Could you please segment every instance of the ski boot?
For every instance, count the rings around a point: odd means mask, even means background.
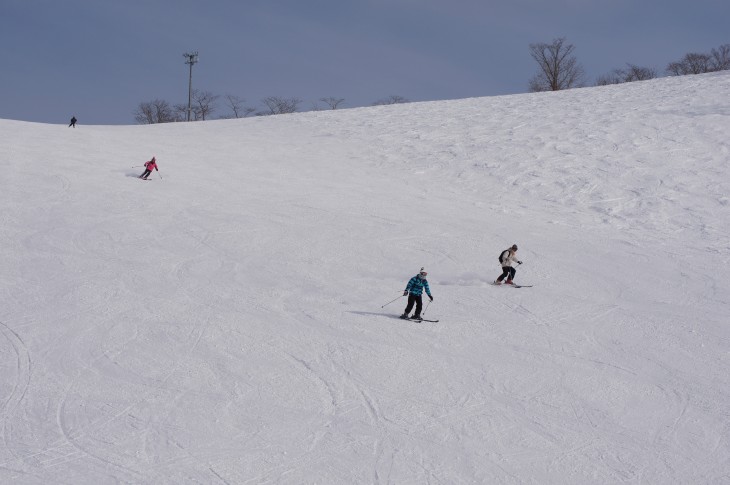
[[[505,283],[505,284],[514,285],[513,281],[510,279],[508,279]]]
[[[409,319],[408,315],[407,313],[403,313],[399,318],[404,319]]]

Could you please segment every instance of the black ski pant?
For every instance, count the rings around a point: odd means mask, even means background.
[[[415,308],[415,315],[420,316],[422,308],[422,295],[415,295],[409,292],[408,299],[408,303],[406,308],[404,312],[406,315],[409,314],[415,303],[416,310]]]
[[[151,173],[151,171],[146,169],[139,177],[140,178],[147,178]]]
[[[507,266],[503,266],[502,268],[503,272],[497,279],[497,281],[501,282],[505,277],[508,277],[508,281],[514,279],[516,272],[515,268]]]

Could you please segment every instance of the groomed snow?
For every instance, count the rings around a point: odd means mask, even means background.
[[[399,105],[236,120],[145,126],[68,126],[0,120],[0,483],[27,484],[525,484],[730,484],[730,72],[558,92]],[[403,287],[425,265],[435,300],[425,312],[439,323],[401,321]],[[516,282],[535,286],[519,289],[489,285],[500,272],[497,255],[514,242],[520,247]],[[134,178],[153,154],[161,167],[146,183]]]

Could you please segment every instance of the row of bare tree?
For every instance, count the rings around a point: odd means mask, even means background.
[[[209,119],[219,108],[219,102],[223,102],[230,113],[217,118],[226,119],[247,117],[252,115],[259,116],[266,116],[298,112],[302,100],[295,97],[287,97],[270,96],[261,100],[262,109],[258,109],[247,105],[245,99],[230,94],[222,97],[206,91],[193,90],[191,98],[191,119],[196,121]],[[165,100],[156,99],[140,103],[133,113],[135,119],[138,124],[151,124],[187,121],[188,104],[171,104]],[[344,103],[346,99],[335,97],[326,97],[318,99],[324,106],[314,103],[310,110],[315,111],[325,109],[339,109]],[[392,95],[386,98],[376,101],[373,105],[385,105],[410,102],[405,97]]]
[[[556,91],[585,86],[585,71],[574,55],[575,47],[563,38],[558,38],[549,43],[536,43],[529,46],[530,54],[538,65],[538,71],[529,82],[529,92]],[[192,120],[207,120],[218,111],[221,100],[231,112],[218,118],[240,118],[253,115],[260,116],[276,115],[297,112],[302,101],[300,98],[270,96],[261,100],[262,109],[247,106],[245,100],[235,95],[218,96],[206,91],[195,90],[192,94],[190,110]],[[669,63],[665,70],[668,75],[681,75],[696,74],[726,70],[730,69],[730,44],[725,44],[707,53],[688,53],[678,61]],[[150,124],[183,121],[187,120],[188,106],[184,104],[172,105],[164,100],[157,99],[140,103],[133,115],[138,124]],[[595,85],[605,85],[652,79],[658,76],[655,68],[638,66],[627,62],[627,68],[617,68],[597,79]],[[337,109],[344,104],[345,98],[325,97],[318,99],[325,107],[315,102],[310,109],[314,111],[324,109]],[[371,104],[382,105],[406,103],[410,101],[402,96],[392,95]]]
[[[567,43],[565,38],[558,38],[549,43],[530,44],[530,54],[540,67],[529,83],[530,92],[555,91],[585,86],[585,74],[583,69],[574,54],[575,45]],[[712,49],[709,54],[697,53],[688,53],[681,60],[669,63],[665,70],[668,75],[681,75],[696,74],[726,70],[730,69],[730,44],[725,44],[716,49]],[[655,68],[639,66],[627,63],[627,68],[616,68],[608,74],[599,77],[595,84],[600,85],[614,84],[652,79],[658,76]]]

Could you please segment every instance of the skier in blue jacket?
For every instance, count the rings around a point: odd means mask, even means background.
[[[408,295],[408,303],[404,312],[400,318],[405,319],[409,318],[409,314],[415,303],[415,314],[410,318],[417,319],[421,319],[422,301],[422,293],[424,290],[432,302],[433,301],[428,282],[426,278],[427,274],[423,267],[422,267],[418,275],[415,276],[410,279],[404,291],[403,296]]]

